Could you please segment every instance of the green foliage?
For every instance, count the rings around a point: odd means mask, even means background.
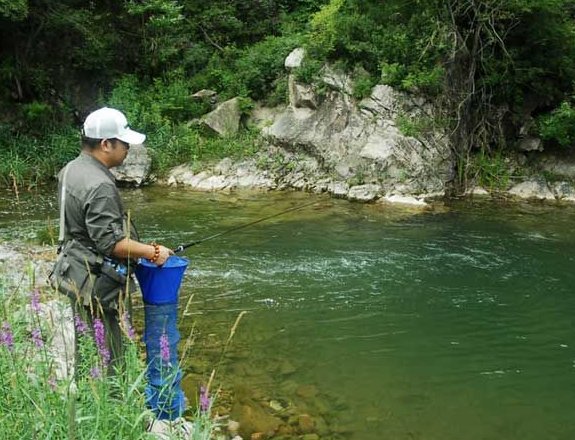
[[[0,0],[0,16],[15,21],[24,19],[28,13],[28,0]]]
[[[143,428],[143,418],[152,416],[144,407],[144,396],[143,367],[136,342],[126,342],[126,368],[116,377],[103,379],[101,363],[94,339],[89,334],[79,336],[78,347],[83,361],[72,385],[72,378],[58,377],[48,347],[56,327],[51,328],[33,307],[26,308],[27,295],[20,293],[7,302],[8,292],[0,288],[3,342],[0,346],[0,387],[3,391],[3,398],[0,402],[0,412],[3,416],[1,439],[18,438],[25,431],[30,438],[93,438],[95,434],[100,438],[144,439],[147,435]],[[11,343],[6,343],[7,332],[11,334]],[[45,306],[41,303],[35,306],[41,310]],[[95,374],[97,368],[101,373]]]
[[[422,0],[268,0],[264,1],[214,0],[207,2],[186,2],[182,0],[129,0],[125,2],[81,2],[77,0],[53,0],[48,3],[19,0],[0,0],[0,24],[4,30],[0,44],[0,121],[11,123],[10,139],[2,138],[2,180],[25,180],[45,176],[58,160],[49,159],[49,168],[13,141],[45,145],[39,156],[55,153],[54,143],[62,142],[50,134],[70,130],[72,107],[63,101],[76,103],[81,117],[91,98],[86,89],[94,96],[100,91],[101,101],[125,111],[132,125],[146,132],[160,164],[167,164],[191,149],[178,146],[173,139],[176,132],[188,140],[180,144],[198,145],[197,130],[184,124],[210,111],[210,104],[191,100],[190,95],[203,88],[216,90],[221,101],[237,96],[272,105],[286,104],[288,95],[287,75],[283,60],[297,46],[308,50],[302,66],[295,73],[297,81],[315,83],[326,61],[353,75],[355,99],[367,97],[375,83],[382,82],[404,91],[428,94],[441,102],[465,98],[465,81],[473,82],[472,112],[484,119],[487,144],[499,144],[497,134],[488,131],[499,124],[489,120],[493,108],[509,107],[511,116],[504,123],[519,121],[525,108],[535,108],[533,114],[545,113],[539,120],[539,133],[548,143],[564,146],[573,145],[572,102],[567,101],[575,81],[575,14],[572,0],[479,0],[471,3]],[[452,127],[475,127],[478,120],[461,125],[458,116],[448,115]]]
[[[560,106],[549,114],[542,115],[538,120],[538,128],[539,134],[543,140],[547,141],[565,148],[570,147],[575,147],[575,107],[571,102],[567,101],[560,104]]]
[[[310,21],[311,27],[310,39],[312,43],[313,48],[317,54],[329,54],[335,50],[338,43],[338,14],[346,0],[331,0],[328,4],[324,5],[321,9],[312,16]]]
[[[205,73],[208,77],[208,86],[220,91],[222,99],[238,96],[250,97],[255,100],[263,100],[286,75],[284,67],[284,61],[291,51],[298,46],[301,41],[301,37],[280,37],[270,36],[246,49],[228,48],[223,53],[214,55],[207,67]]]
[[[402,115],[397,117],[395,121],[398,128],[403,135],[418,138],[423,134],[431,132],[434,128],[434,126],[438,121],[434,120],[430,118],[418,118],[416,119],[407,117]]]
[[[323,62],[317,59],[310,57],[306,56],[303,60],[302,64],[299,68],[295,70],[295,78],[300,82],[306,84],[311,84],[319,78],[320,71],[323,66]]]
[[[275,106],[286,105],[289,101],[288,77],[284,75],[276,79],[272,83],[272,88],[269,94],[265,98],[264,103],[268,106],[274,107]]]
[[[511,177],[511,171],[504,155],[499,151],[490,154],[482,149],[474,158],[471,166],[473,173],[476,177],[476,180],[479,185],[492,191],[497,190],[502,190],[506,189]]]
[[[422,5],[416,8],[404,1],[392,1],[382,4],[374,0],[363,1],[351,0],[344,1],[333,0],[312,17],[308,48],[311,56],[319,60],[327,60],[343,62],[351,70],[360,66],[374,78],[380,78],[386,83],[407,90],[437,93],[442,81],[442,70],[438,66],[445,49],[445,36],[438,32],[435,21]],[[364,94],[368,84],[360,78],[360,96]]]
[[[79,131],[69,128],[52,128],[41,137],[24,133],[14,132],[11,127],[4,125],[0,127],[0,181],[9,186],[31,186],[53,178],[62,166],[77,155],[80,148]]]
[[[375,77],[364,69],[358,66],[353,73],[353,95],[356,99],[360,100],[364,98],[369,97],[373,88],[377,83],[377,81]]]
[[[177,63],[178,56],[181,52],[186,40],[186,34],[184,24],[185,17],[182,13],[183,6],[177,0],[144,0],[139,2],[129,1],[126,6],[128,14],[139,18],[143,24],[139,28],[141,39],[141,52],[142,60],[154,73],[162,69],[169,68]]]

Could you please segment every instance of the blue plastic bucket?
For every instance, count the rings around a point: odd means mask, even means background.
[[[164,265],[160,267],[143,258],[135,268],[135,274],[141,288],[145,304],[153,304],[157,305],[177,303],[179,290],[184,273],[189,263],[187,259],[171,255]]]

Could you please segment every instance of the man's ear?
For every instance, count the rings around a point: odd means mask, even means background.
[[[107,139],[102,139],[100,142],[99,146],[102,151],[106,152],[110,150],[111,148],[111,142]]]

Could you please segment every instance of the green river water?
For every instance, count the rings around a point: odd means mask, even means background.
[[[196,340],[185,362],[189,377],[206,380],[239,313],[247,310],[215,379],[225,390],[248,389],[261,401],[277,400],[283,406],[290,405],[327,423],[326,437],[356,440],[574,440],[575,432],[575,208],[463,200],[419,215],[389,207],[355,204],[329,198],[315,206],[268,221],[192,248],[185,254],[191,261],[181,292],[181,307],[194,295],[180,328],[184,339],[193,326]],[[300,193],[236,194],[204,194],[164,188],[123,191],[125,203],[137,221],[142,238],[176,246],[320,197]],[[49,190],[34,194],[21,194],[19,203],[8,191],[0,195],[0,240],[26,240],[45,227],[47,217],[57,218],[56,201]]]

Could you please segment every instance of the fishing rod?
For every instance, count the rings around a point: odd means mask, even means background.
[[[246,224],[241,225],[225,231],[218,233],[190,243],[185,245],[181,245],[172,250],[174,253],[178,253],[182,252],[188,248],[230,233],[253,225],[288,213],[297,210],[319,203],[325,201],[322,199],[316,201],[293,207],[279,213],[274,214]]]

